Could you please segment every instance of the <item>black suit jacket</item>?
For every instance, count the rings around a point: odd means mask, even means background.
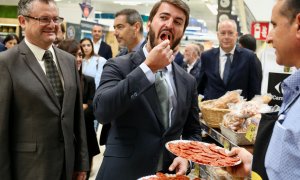
[[[258,74],[259,69],[256,63],[255,55],[252,51],[242,48],[236,47],[231,65],[231,69],[227,85],[226,86],[220,76],[219,69],[219,59],[220,49],[216,48],[203,52],[201,56],[201,63],[200,82],[198,87],[199,93],[204,95],[205,100],[218,98],[225,94],[226,92],[238,89],[242,89],[242,96],[248,100],[252,99],[255,95],[260,94],[261,86],[261,80]]]
[[[97,119],[100,123],[104,124],[111,123],[111,127],[108,137],[103,161],[97,177],[97,179],[108,179],[112,180],[121,179],[136,179],[143,176],[156,173],[160,153],[164,153],[163,167],[166,171],[175,157],[168,152],[164,146],[166,142],[173,140],[180,139],[181,135],[183,139],[193,139],[200,140],[200,132],[201,132],[198,115],[199,111],[197,97],[196,82],[194,78],[188,74],[180,67],[176,64],[172,63],[173,72],[177,95],[177,105],[174,110],[171,127],[165,130],[162,124],[162,120],[157,118],[160,112],[159,103],[154,84],[150,83],[143,71],[139,66],[145,59],[142,48],[135,53],[132,53],[109,60],[104,67],[100,84],[94,99],[94,112]]]
[[[183,62],[184,57],[181,53],[180,50],[176,55],[174,59],[174,63],[175,62],[180,66],[182,67],[184,62],[184,60]]]
[[[89,76],[83,75],[81,75],[81,82],[83,98],[83,103],[88,105],[88,108],[84,110],[84,116],[86,124],[87,143],[90,163],[91,163],[92,157],[100,153],[100,149],[99,148],[96,134],[94,126],[94,122],[95,118],[93,112],[93,104],[92,102],[94,97],[95,91],[95,85],[94,78]]]
[[[196,62],[193,67],[190,71],[189,74],[190,74],[196,79],[197,85],[198,85],[200,81],[200,77],[201,63],[200,59],[197,59]],[[188,65],[187,67],[187,63],[183,62],[182,66],[185,71],[187,71]]]
[[[112,51],[111,46],[106,43],[107,42],[101,41],[100,47],[98,53],[98,55],[103,57],[107,60],[111,58],[112,58]]]

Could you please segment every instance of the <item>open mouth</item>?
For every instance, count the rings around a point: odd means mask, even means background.
[[[170,40],[171,39],[171,35],[166,33],[162,33],[160,37],[161,40],[168,40],[166,39]]]

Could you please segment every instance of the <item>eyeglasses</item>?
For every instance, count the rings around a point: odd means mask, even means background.
[[[227,36],[232,37],[236,34],[233,32],[227,32],[221,31],[223,32],[219,32],[220,35],[224,37],[224,36],[229,35]]]
[[[24,17],[32,19],[39,21],[40,25],[49,25],[51,22],[52,20],[54,24],[61,24],[63,22],[64,18],[60,17],[52,17],[54,18],[48,17],[35,17],[24,15],[23,15]]]

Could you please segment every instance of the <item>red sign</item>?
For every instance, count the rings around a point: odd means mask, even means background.
[[[251,27],[251,34],[258,40],[266,40],[269,30],[269,22],[252,22]]]

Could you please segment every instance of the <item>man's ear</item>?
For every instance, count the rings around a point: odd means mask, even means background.
[[[296,16],[296,22],[295,22],[297,27],[296,36],[296,38],[300,40],[300,14],[299,12]]]
[[[18,17],[19,24],[23,30],[24,28],[25,30],[25,22],[26,20],[24,16],[20,15]]]

